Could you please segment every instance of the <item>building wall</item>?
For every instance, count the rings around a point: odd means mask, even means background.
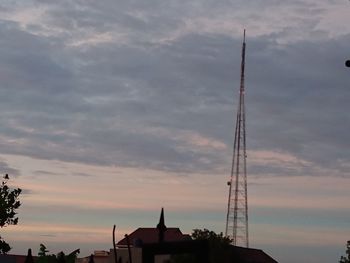
[[[22,255],[0,255],[0,263],[24,263],[26,258],[26,256]]]
[[[142,248],[137,248],[131,247],[132,263],[142,263]],[[129,258],[128,249],[126,248],[117,248],[117,254],[118,260],[120,259],[122,260],[121,263],[129,263]],[[170,258],[170,256],[168,255],[157,255],[155,258],[155,263],[162,263],[167,262]],[[110,251],[110,261],[107,263],[115,263],[114,256],[114,251],[112,248]]]
[[[100,255],[95,253],[94,256],[94,262],[97,263],[109,263],[110,261],[109,257],[111,257],[108,254],[104,255]],[[75,261],[75,263],[89,263],[90,256],[82,258],[77,258]]]
[[[132,246],[131,251],[132,259],[132,263],[142,263],[142,249],[140,248],[133,248]],[[129,258],[128,249],[126,248],[117,248],[117,254],[118,260],[121,260],[121,263],[125,263],[129,262]],[[114,251],[112,248],[110,251],[110,255],[109,259],[110,259],[109,263],[115,263],[114,255]],[[117,262],[119,263],[119,261]]]

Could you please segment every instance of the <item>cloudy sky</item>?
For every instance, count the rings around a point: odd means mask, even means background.
[[[165,208],[167,226],[179,226],[185,234],[196,228],[207,228],[219,232],[224,231],[228,191],[226,183],[230,174],[234,120],[238,99],[240,57],[243,29],[247,29],[246,87],[250,246],[262,249],[281,262],[336,262],[345,251],[346,240],[350,239],[350,102],[350,70],[344,67],[345,60],[350,58],[349,0],[305,0],[301,1],[253,0],[196,0],[182,1],[174,0],[122,1],[64,0],[60,1],[38,0],[19,1],[1,0],[0,8],[0,166],[2,174],[9,172],[13,186],[24,188],[19,225],[1,229],[1,234],[13,247],[12,253],[26,253],[27,247],[36,250],[42,242],[54,253],[81,248],[83,257],[96,249],[108,249],[112,246],[111,235],[113,224],[117,224],[118,238],[140,226],[156,226],[161,206]]]

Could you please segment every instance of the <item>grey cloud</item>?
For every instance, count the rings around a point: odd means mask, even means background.
[[[112,42],[81,49],[65,46],[65,40],[71,37],[67,34],[45,37],[31,34],[20,29],[13,23],[2,21],[0,25],[1,42],[0,55],[1,75],[0,98],[1,120],[0,135],[7,139],[0,141],[2,153],[21,154],[39,158],[107,165],[142,167],[183,173],[192,172],[206,172],[215,173],[230,165],[234,118],[238,96],[241,39],[232,38],[223,33],[211,34],[189,33],[167,42],[158,42],[151,37],[181,26],[183,18],[176,18],[165,11],[157,15],[152,15],[147,11],[151,4],[134,9],[137,2],[120,8],[113,17],[113,8],[107,10],[109,5],[89,2],[86,10],[82,10],[80,2],[75,3],[67,1],[65,5],[49,4],[46,23],[64,28],[68,33],[75,27],[93,32],[107,32],[116,24],[134,33],[128,44]],[[336,40],[312,39],[280,45],[278,41],[282,33],[255,38],[248,38],[246,84],[248,147],[254,150],[282,150],[321,167],[337,166],[338,160],[349,161],[347,150],[349,145],[348,89],[347,80],[349,73],[342,66],[350,36],[345,36]],[[175,139],[176,132],[188,131],[223,142],[228,146],[226,150],[212,149],[203,152],[195,146]],[[294,175],[304,172],[312,173],[306,168],[287,170],[280,167],[250,167],[254,173],[277,173]],[[167,135],[143,131],[148,128],[161,128],[168,131]],[[141,18],[134,15],[139,9]],[[145,32],[138,38],[136,32]],[[215,5],[210,0],[205,5]],[[70,12],[63,12],[72,5]],[[190,9],[183,16],[195,11]],[[143,37],[149,33],[149,40]]]
[[[65,173],[58,173],[42,170],[37,170],[33,172],[35,175],[44,176],[62,176],[67,175],[78,176],[87,177],[92,176],[91,174],[79,172]]]
[[[0,176],[5,176],[3,175],[7,174],[11,177],[12,176],[17,176],[21,175],[21,174],[20,170],[17,169],[9,166],[6,161],[0,160],[0,168],[1,174]]]
[[[66,1],[62,2],[42,1],[35,1],[37,6],[45,9],[45,13],[42,19],[46,26],[42,31],[56,30],[58,35],[67,43],[71,41],[86,39],[91,35],[105,33],[121,37],[130,45],[143,46],[150,44],[159,44],[158,41],[164,39],[170,39],[179,32],[186,31],[189,25],[196,31],[195,27],[198,27],[197,31],[201,31],[205,25],[195,24],[200,20],[209,21],[214,19],[214,23],[224,23],[228,21],[235,23],[239,21],[248,27],[259,28],[263,30],[267,27],[274,27],[278,23],[277,30],[283,32],[285,28],[297,32],[301,26],[305,28],[307,23],[307,32],[312,34],[325,8],[320,4],[302,1],[253,1],[248,3],[244,1],[190,1],[179,4],[178,1],[156,1],[143,2],[137,1],[105,1],[101,2],[87,1]],[[26,26],[29,29],[36,26],[40,28],[40,24]],[[222,29],[222,33],[228,34],[227,29]]]
[[[36,193],[32,190],[28,189],[20,189],[22,190],[21,194],[26,195],[31,195]]]
[[[40,234],[39,236],[47,238],[56,237],[58,236],[54,234]]]
[[[316,175],[321,175],[315,173],[317,172],[313,170],[312,167],[305,165],[301,164],[287,165],[284,162],[277,164],[268,164],[264,165],[250,164],[249,167],[248,172],[250,175],[257,176],[295,176]]]
[[[316,42],[308,42],[286,47],[275,54],[271,53],[265,55],[271,57],[269,66],[262,69],[264,75],[259,74],[259,67],[262,61],[251,64],[251,71],[258,73],[257,79],[251,78],[251,93],[255,93],[249,102],[251,106],[247,114],[252,114],[254,119],[260,119],[265,121],[255,123],[250,133],[262,147],[266,147],[267,142],[271,148],[287,149],[300,156],[324,165],[334,164],[337,159],[350,158],[345,148],[349,147],[349,118],[347,114],[348,108],[347,98],[350,94],[347,83],[348,73],[343,66],[345,44],[350,40],[348,36],[338,41]],[[251,55],[250,62],[254,59],[255,54]],[[267,140],[260,139],[263,135]],[[256,50],[252,46],[251,50]]]
[[[58,173],[56,173],[48,171],[41,170],[37,170],[33,172],[35,175],[41,175],[48,176],[57,175],[61,175]]]
[[[75,176],[88,177],[92,176],[92,175],[87,173],[83,173],[79,172],[80,173],[73,173],[71,174]]]

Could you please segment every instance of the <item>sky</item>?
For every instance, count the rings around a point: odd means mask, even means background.
[[[0,172],[10,174],[12,187],[22,187],[19,225],[1,228],[1,236],[13,246],[12,253],[25,254],[29,247],[36,251],[43,242],[52,253],[69,252],[81,247],[81,257],[100,249],[109,250],[112,246],[112,227],[117,224],[117,240],[139,227],[156,227],[161,208],[165,207],[165,218],[167,227],[179,227],[186,234],[197,228],[205,228],[218,232],[224,232],[232,151],[234,123],[238,100],[240,61],[243,30],[246,29],[246,107],[249,226],[251,247],[262,249],[280,262],[337,262],[345,250],[346,241],[350,239],[350,103],[350,70],[343,65],[350,57],[349,0],[306,0],[302,1],[250,0],[198,0],[180,1],[176,0],[120,1],[67,0],[57,1],[39,0],[17,1],[1,0],[0,9]]]

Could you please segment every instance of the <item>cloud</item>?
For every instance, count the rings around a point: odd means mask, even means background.
[[[260,122],[255,122],[250,130],[251,138],[265,138],[258,141],[263,144],[267,142],[275,150],[281,150],[285,149],[302,159],[312,162],[317,165],[337,169],[339,160],[349,157],[345,149],[349,140],[347,133],[348,118],[345,113],[348,107],[344,99],[350,95],[346,82],[348,72],[344,69],[342,63],[344,54],[343,50],[345,43],[349,41],[349,35],[337,41],[313,42],[305,42],[277,49],[273,52],[265,53],[264,56],[271,56],[270,69],[264,68],[263,75],[257,77],[251,84],[251,92],[253,96],[248,113],[251,118],[265,120]],[[257,61],[251,65],[253,72],[259,72],[257,66],[261,62]],[[252,50],[256,50],[253,45]],[[249,104],[249,94],[247,99]]]
[[[269,224],[257,225],[256,227],[257,230],[255,242],[262,244],[282,244],[287,245],[298,244],[302,244],[305,246],[327,245],[330,243],[335,244],[342,245],[343,241],[347,239],[346,235],[341,228],[326,229],[323,227],[312,226],[304,227],[299,226],[295,227],[286,225],[284,226],[278,226]]]
[[[60,175],[60,174],[53,172],[41,170],[37,170],[33,172],[35,175],[40,175],[49,176],[56,175]]]
[[[75,176],[87,177],[94,176],[88,173],[76,172],[71,174]]]
[[[31,195],[35,193],[35,191],[28,189],[23,189],[21,188],[22,191],[21,194],[26,195]]]
[[[187,2],[154,0],[142,1],[70,1],[29,0],[25,2],[0,1],[0,152],[5,158],[0,161],[0,167],[11,175],[24,174],[15,178],[17,184],[25,190],[20,211],[21,226],[5,228],[14,245],[22,244],[21,254],[29,247],[35,247],[47,237],[48,245],[69,252],[79,242],[88,254],[92,246],[108,247],[109,227],[115,223],[130,228],[156,222],[161,205],[167,207],[175,225],[179,224],[189,231],[200,222],[203,227],[213,226],[216,231],[221,232],[227,191],[224,179],[231,167],[234,123],[238,100],[242,35],[243,29],[247,28],[246,87],[246,107],[250,218],[252,235],[263,250],[270,244],[271,251],[281,255],[281,261],[289,262],[287,251],[299,251],[300,262],[327,261],[322,257],[306,258],[310,253],[295,245],[303,238],[303,246],[317,247],[332,257],[335,247],[324,249],[324,244],[334,243],[346,227],[344,211],[348,211],[349,143],[349,70],[344,67],[344,61],[349,58],[350,29],[348,25],[349,2],[324,0],[286,1],[269,0],[235,1],[193,0]]]
[[[220,173],[230,166],[233,129],[239,79],[241,37],[237,32],[229,37],[227,29],[217,30],[223,22],[232,23],[239,17],[239,13],[228,19],[228,10],[235,8],[234,4],[228,6],[208,1],[198,9],[196,2],[182,6],[171,3],[175,9],[149,13],[161,3],[154,1],[146,5],[124,4],[116,9],[111,1],[103,4],[95,3],[66,2],[66,5],[40,1],[41,13],[36,19],[31,13],[31,6],[24,10],[19,6],[7,6],[13,13],[0,25],[1,45],[1,112],[0,145],[3,153],[24,155],[36,158],[105,165],[140,167],[183,173],[198,172]],[[291,12],[281,24],[281,30],[267,31],[260,35],[248,34],[247,53],[246,92],[248,148],[255,151],[285,152],[313,166],[335,169],[337,176],[347,172],[341,168],[349,162],[348,150],[348,104],[346,98],[350,95],[347,86],[348,73],[343,66],[350,34],[336,38],[295,36],[292,32],[303,23],[309,32],[319,32],[315,25],[322,19],[317,13],[327,14],[326,3],[319,5],[314,1],[278,4],[274,1],[263,4],[259,17],[266,18],[269,4],[275,5],[269,24],[281,18],[278,10]],[[252,172],[285,174],[310,173],[307,167],[286,168],[280,163],[274,167],[252,164]],[[243,5],[242,12],[251,18],[258,14],[248,5]],[[203,13],[209,9],[215,16],[204,19]],[[42,34],[46,29],[53,29],[52,34]],[[205,24],[209,30],[198,30]],[[307,11],[298,11],[307,5]],[[124,38],[121,42],[116,34]],[[175,18],[174,13],[182,14]]]
[[[2,175],[5,176],[3,175],[7,174],[11,177],[13,176],[17,176],[21,175],[21,174],[20,170],[17,169],[9,166],[7,162],[5,160],[1,160],[0,158],[0,170]]]
[[[87,177],[92,176],[91,174],[82,172],[73,172],[66,174],[62,173],[58,173],[49,171],[41,170],[37,170],[33,172],[34,175],[41,176],[47,176],[51,177],[52,176],[62,176],[66,175],[73,176],[78,176]]]

